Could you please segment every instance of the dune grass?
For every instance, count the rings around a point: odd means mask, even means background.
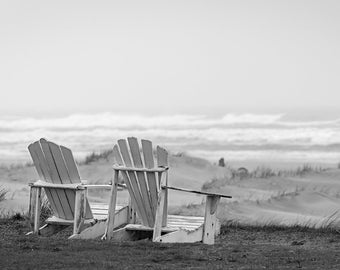
[[[7,196],[8,191],[5,187],[1,186],[0,187],[0,202],[5,200],[6,198],[6,194]]]
[[[288,170],[288,169],[283,170],[277,169],[276,170],[271,168],[262,166],[258,167],[251,171],[248,171],[244,168],[240,169],[236,169],[228,165],[227,168],[230,172],[230,175],[226,175],[225,177],[221,178],[214,178],[207,182],[202,185],[201,190],[209,190],[219,188],[231,184],[235,184],[241,180],[248,179],[267,179],[275,177],[302,177],[310,173],[320,173],[329,169],[307,164],[303,164],[305,165],[300,166],[295,169]]]
[[[105,150],[98,153],[94,152],[85,156],[84,160],[79,162],[80,165],[86,165],[90,164],[99,160],[104,160],[108,161],[111,154],[112,154],[113,150]]]

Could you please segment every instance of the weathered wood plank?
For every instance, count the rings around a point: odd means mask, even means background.
[[[45,159],[50,172],[52,182],[58,184],[62,184],[62,180],[61,179],[53,157],[49,146],[49,142],[44,139],[40,139],[40,142],[42,150],[44,154]],[[69,219],[73,219],[73,214],[71,209],[71,205],[72,203],[69,199],[67,191],[62,189],[56,189],[56,192],[60,200],[62,209],[65,216],[62,218]]]
[[[72,181],[72,179],[69,174],[67,167],[67,165],[63,156],[63,154],[59,146],[51,142],[48,142],[49,147],[55,163],[56,168],[58,172],[62,184],[67,184],[78,183],[80,182],[76,180]],[[64,190],[67,197],[72,215],[72,218],[74,215],[75,195],[75,191],[68,190]],[[86,216],[87,218],[91,218],[93,217],[91,211],[88,201],[86,199]],[[73,160],[72,164],[76,164]],[[76,166],[75,169],[77,169]]]
[[[72,183],[80,183],[81,181],[81,180],[77,166],[74,159],[73,154],[71,150],[63,146],[60,146],[61,151],[66,164],[70,179],[71,179]]]
[[[206,198],[205,218],[204,220],[203,239],[203,243],[211,245],[214,244],[216,225],[216,212],[217,206],[220,200],[220,196],[210,195],[209,194]]]
[[[43,172],[43,170],[39,161],[38,155],[37,154],[35,150],[37,146],[38,147],[40,148],[39,142],[35,142],[35,143],[29,145],[28,148],[29,151],[34,165],[37,172],[39,176],[39,178],[44,180],[47,182],[51,182],[48,172]],[[46,195],[51,205],[53,213],[57,213],[57,208],[54,202],[54,194],[55,193],[51,193],[50,190],[45,190]],[[45,173],[47,173],[47,176],[45,176]],[[58,199],[56,196],[55,198]]]
[[[125,226],[125,229],[129,231],[150,231],[150,232],[154,230],[154,228],[147,226],[145,226],[141,224],[129,224]],[[178,228],[161,227],[161,233],[172,232],[177,230]]]
[[[59,175],[60,180],[62,184],[71,184],[73,183],[69,176],[67,168],[61,151],[59,146],[56,144],[52,142],[48,142],[48,145],[52,155],[53,159],[55,163],[55,166]]]
[[[44,154],[41,148],[39,141],[36,142],[31,144],[28,147],[30,153],[34,164],[39,175],[39,176],[47,182],[52,182],[50,173],[44,157]]]
[[[113,169],[120,170],[118,171],[123,171],[144,172],[151,172],[155,173],[160,172],[164,172],[168,170],[169,169],[168,167],[150,168],[151,169],[145,168],[129,167],[113,165]]]
[[[132,189],[133,189],[133,193],[135,197],[137,212],[142,221],[145,225],[149,225],[152,223],[151,220],[149,220],[145,207],[139,187],[136,176],[134,172],[128,172],[129,177]],[[124,140],[119,140],[118,143],[121,154],[125,164],[125,166],[130,167],[132,167],[132,163],[129,154],[126,141]]]
[[[118,187],[117,185],[118,183],[119,171],[114,171],[114,178],[111,193],[110,199],[109,203],[108,216],[106,224],[105,232],[103,238],[103,240],[109,240],[112,238],[114,226],[115,218],[115,209],[117,197],[117,191]]]
[[[148,181],[149,190],[150,194],[151,204],[153,215],[155,215],[157,206],[158,196],[159,187],[157,185],[157,180],[155,172],[146,172]],[[142,147],[144,159],[145,167],[148,169],[153,169],[155,165],[154,160],[153,153],[152,142],[147,140],[142,140]]]
[[[157,206],[156,210],[155,223],[153,233],[153,241],[155,241],[161,236],[163,220],[163,215],[165,200],[166,199],[165,196],[166,191],[165,189],[161,189],[159,192]]]
[[[80,189],[84,190],[85,188],[84,186],[79,183],[73,184],[56,184],[48,182],[42,181],[43,180],[39,180],[35,182],[30,184],[31,186],[40,187],[55,189],[67,189],[76,190]]]
[[[73,228],[73,234],[79,234],[81,230],[84,223],[85,217],[85,190],[78,190],[76,191],[75,206],[75,210]]]
[[[157,163],[158,167],[168,167],[168,152],[163,148],[159,146],[157,146]]]
[[[115,230],[112,235],[112,240],[117,242],[124,241],[130,241],[134,240],[134,236],[133,238],[134,233],[130,231],[128,231],[124,228],[120,228],[120,229]]]
[[[157,194],[160,194],[160,191],[164,191],[164,200],[165,200],[164,204],[163,215],[162,222],[162,226],[165,227],[167,226],[168,208],[168,190],[166,189],[160,189],[159,193]],[[165,185],[166,187],[167,185],[168,180],[168,176],[167,172],[163,172],[165,173],[159,173],[160,185],[161,186]],[[159,198],[158,199],[159,201]]]
[[[168,167],[168,152],[163,148],[159,146],[157,146],[157,161],[158,167]],[[163,213],[163,227],[167,225],[168,205],[168,191],[166,190],[164,194],[165,198],[164,208]],[[162,173],[160,173],[158,174],[159,182],[159,187],[161,187],[163,185],[168,186],[168,173],[166,172]],[[165,179],[164,181],[162,180]]]
[[[202,226],[195,230],[191,231],[180,229],[161,236],[154,240],[155,242],[170,243],[183,243],[183,242],[187,243],[191,243],[203,241],[202,240],[203,229]]]
[[[217,196],[225,198],[232,198],[232,196],[216,193],[208,192],[193,190],[182,188],[167,186],[162,186],[162,188],[167,189],[175,190],[180,191],[192,193],[203,195],[213,196]]]
[[[153,226],[154,224],[154,217],[151,205],[151,201],[149,192],[144,172],[136,171],[136,173],[141,193],[147,216],[148,220],[150,221],[149,226]],[[144,167],[142,161],[140,153],[139,145],[137,139],[133,137],[129,137],[128,140],[129,145],[132,158],[134,165],[137,168],[142,168]]]
[[[36,142],[32,144],[30,144],[28,148],[32,158],[33,162],[40,177],[47,182],[53,183],[52,182],[52,180],[48,165],[47,164],[42,150],[39,141]],[[45,188],[45,192],[47,197],[48,197],[50,203],[53,210],[54,215],[55,215],[61,218],[65,218],[65,215],[62,208],[60,200],[58,196],[57,191],[48,189],[49,188]]]
[[[130,181],[128,173],[126,171],[122,171],[121,173],[123,177],[125,183],[130,195],[130,197],[129,199],[131,203],[139,214],[140,216],[140,211],[138,204],[136,200],[136,196],[134,193],[134,191]],[[113,153],[114,161],[117,165],[119,165],[123,166],[124,163],[120,153],[118,145],[115,145],[113,149]]]
[[[36,234],[38,234],[40,225],[40,221],[41,203],[41,188],[36,188],[32,187],[31,192],[32,190],[32,197],[30,203],[31,203],[30,208],[33,213],[34,213],[33,218],[33,232]]]

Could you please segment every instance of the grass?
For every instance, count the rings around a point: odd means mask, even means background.
[[[308,164],[305,164],[295,169],[289,170],[275,170],[271,168],[262,166],[258,167],[251,171],[248,171],[244,168],[240,168],[243,170],[233,168],[229,164],[227,167],[231,174],[222,178],[215,178],[203,184],[201,190],[209,190],[219,188],[226,185],[230,184],[234,184],[239,181],[245,179],[268,179],[274,177],[302,177],[309,173],[320,173],[328,169],[320,167],[312,166]]]
[[[5,187],[1,186],[0,187],[0,202],[5,200],[6,198],[6,194],[7,196],[8,191]]]
[[[33,167],[33,163],[29,161],[28,162],[22,163],[3,164],[2,162],[0,165],[0,169],[9,170],[15,170],[24,168],[29,167]]]
[[[42,201],[40,217],[40,221],[43,222],[48,218],[51,217],[53,212],[52,213],[52,208],[47,198],[45,197]]]
[[[273,269],[293,269],[297,268],[310,269],[337,269],[339,265],[340,255],[338,251],[338,244],[340,240],[340,235],[337,231],[329,229],[314,229],[297,226],[292,227],[276,226],[247,226],[234,223],[230,223],[222,226],[221,234],[216,240],[216,245],[208,246],[200,243],[188,244],[157,244],[147,240],[143,240],[135,242],[105,242],[98,240],[66,240],[67,233],[61,232],[51,237],[24,236],[28,229],[27,224],[24,220],[12,218],[0,220],[0,269],[7,269],[141,269],[260,269],[264,268]]]
[[[103,159],[107,161],[109,160],[109,156],[111,155],[113,150],[106,150],[99,153],[97,153],[93,152],[85,157],[84,161],[78,162],[82,165],[87,165],[97,161]]]

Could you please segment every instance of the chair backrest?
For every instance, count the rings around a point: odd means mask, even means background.
[[[81,183],[80,175],[71,150],[63,146],[60,146],[44,139],[41,139],[29,145],[28,148],[37,172],[41,180],[56,184],[70,184]],[[51,188],[44,188],[47,197],[50,203],[54,213],[57,217],[68,220],[74,220],[75,196],[75,190],[57,188],[59,189]],[[92,213],[87,200],[86,200],[86,218],[93,218]]]
[[[126,140],[124,139],[118,140],[118,144],[113,147],[114,162],[116,166],[124,166],[128,168],[135,168],[138,170],[121,171],[129,192],[133,206],[136,210],[138,215],[142,221],[143,225],[152,227],[154,226],[157,203],[159,194],[160,184],[164,172],[153,172],[149,170],[157,168],[163,168],[168,166],[168,153],[164,148],[157,146],[155,154],[156,154],[155,159],[152,142],[148,140],[141,140],[141,149],[137,139],[133,137],[130,137]]]

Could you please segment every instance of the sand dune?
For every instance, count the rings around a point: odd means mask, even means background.
[[[314,191],[302,191],[304,192],[281,196],[263,201],[249,201],[237,202],[226,204],[221,209],[219,214],[221,218],[225,220],[230,219],[238,221],[242,223],[251,224],[259,224],[264,225],[268,224],[285,225],[302,225],[319,227],[340,224],[340,198],[336,198],[320,192]]]
[[[218,167],[203,159],[195,158],[184,155],[171,155],[170,160],[171,168],[169,178],[170,185],[186,188],[200,189],[204,183],[214,178],[223,178],[227,179],[225,183],[211,190],[234,196],[232,200],[223,200],[219,212],[219,217],[224,221],[233,220],[253,224],[281,224],[290,225],[299,224],[313,226],[323,226],[331,223],[334,225],[339,223],[338,214],[340,207],[340,169],[331,169],[320,172],[313,172],[302,176],[290,177],[273,177],[264,179],[258,178],[228,180],[230,173],[229,169]],[[0,211],[4,213],[18,211],[23,212],[27,211],[29,191],[27,184],[38,177],[33,167],[15,167],[11,169],[0,167],[1,185],[8,189],[7,200],[0,202]],[[112,180],[111,157],[85,165],[79,166],[80,175],[90,183],[107,183]],[[172,209],[183,211],[187,214],[203,213],[202,203],[205,197],[176,192],[170,192],[169,199]],[[109,192],[93,192],[89,194],[92,201],[101,202],[108,201]],[[120,192],[118,201],[122,202],[127,199],[127,192]],[[192,203],[201,205],[192,209]],[[185,205],[191,205],[187,209]]]
[[[171,185],[186,188],[200,189],[204,182],[208,181],[215,177],[222,177],[228,174],[228,170],[214,165],[204,159],[194,158],[184,155],[171,155],[169,161],[171,165],[171,169],[169,173],[169,180]],[[8,212],[18,211],[22,212],[27,211],[28,207],[29,193],[28,183],[37,180],[38,176],[34,167],[25,167],[21,166],[9,168],[4,167],[0,168],[0,185],[4,186],[8,191],[7,200],[0,203],[0,211],[7,213]],[[107,159],[102,159],[86,165],[83,164],[79,166],[80,176],[89,183],[96,183],[105,184],[111,182],[113,177],[112,163],[113,165],[112,156]],[[181,193],[173,192],[169,199],[171,204],[180,205],[191,203],[200,203],[203,198],[195,195],[191,196],[186,193]],[[109,192],[90,192],[90,199],[96,202],[108,202]],[[127,197],[126,192],[119,192],[118,202],[123,202]]]

